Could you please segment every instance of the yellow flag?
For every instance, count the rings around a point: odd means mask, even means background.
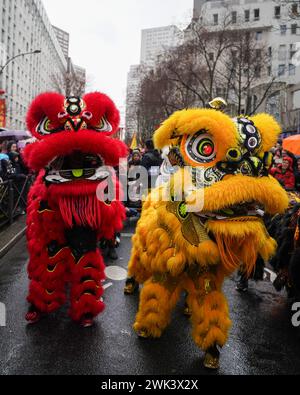
[[[135,133],[133,137],[132,144],[131,142],[131,147],[129,147],[133,150],[137,149],[138,147],[138,145],[136,133]]]

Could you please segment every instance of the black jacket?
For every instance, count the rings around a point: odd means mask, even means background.
[[[157,150],[152,150],[154,151],[150,151],[146,152],[142,159],[141,166],[145,167],[148,171],[152,168],[150,167],[161,167],[161,166],[163,162],[159,153]]]

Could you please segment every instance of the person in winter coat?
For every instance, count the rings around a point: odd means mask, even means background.
[[[286,190],[295,190],[296,180],[293,167],[293,159],[288,156],[284,156],[283,159],[283,163],[271,169],[270,174],[279,181]]]
[[[147,170],[148,174],[148,189],[151,189],[152,186],[155,186],[157,179],[159,176],[160,172],[160,168],[163,162],[163,161],[159,152],[154,148],[154,144],[152,140],[148,140],[146,143],[146,151],[142,159],[141,166],[145,168]]]

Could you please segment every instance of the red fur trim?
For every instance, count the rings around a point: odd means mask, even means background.
[[[98,201],[97,196],[83,195],[81,196],[62,196],[58,198],[58,203],[61,215],[65,224],[68,228],[72,228],[75,225],[80,226],[89,227],[106,235],[110,239],[114,237],[114,233],[121,230],[123,227],[123,220],[125,216],[125,210],[123,206],[120,202],[114,202],[109,206],[102,202]]]
[[[98,300],[102,297],[102,296],[104,292],[103,287],[98,285],[97,283],[93,281],[89,281],[84,283],[75,285],[72,289],[71,294],[71,300],[80,300],[82,296],[86,293],[91,292],[97,301]]]
[[[51,205],[57,206],[60,198],[63,196],[66,197],[72,197],[81,196],[88,197],[86,196],[92,197],[96,197],[96,192],[99,182],[91,182],[84,180],[81,181],[71,182],[70,183],[54,185],[50,185],[48,190],[49,192],[49,196],[48,200]]]
[[[24,157],[27,164],[32,170],[39,171],[46,167],[56,157],[69,155],[76,150],[85,153],[89,153],[99,155],[104,159],[105,165],[114,167],[118,165],[121,158],[126,158],[128,154],[128,149],[125,144],[120,141],[91,130],[85,130],[87,131],[71,132],[63,132],[45,137],[43,140],[27,147],[24,152]]]
[[[109,121],[113,128],[112,134],[116,133],[118,130],[120,122],[120,114],[115,105],[113,101],[106,95],[98,92],[93,92],[95,93],[90,93],[86,94],[83,98],[87,106],[87,110],[91,112],[94,115],[89,124],[94,127],[96,127],[103,116],[106,116],[107,120]]]
[[[54,129],[60,127],[62,123],[58,116],[58,114],[65,111],[64,104],[65,97],[59,93],[48,92],[40,95],[35,98],[30,107],[27,116],[27,126],[33,135],[40,140],[46,138],[36,132],[36,129],[41,120],[46,117],[51,121],[51,124]],[[113,130],[111,133],[105,133],[108,135],[114,134],[118,131],[120,120],[120,114],[112,100],[106,95],[99,92],[86,94],[83,98],[86,104],[86,108],[84,110],[92,113],[92,119],[86,123],[92,127],[98,127],[102,117],[106,117],[109,122],[112,126]]]
[[[101,212],[101,208],[96,198],[91,198],[90,196],[86,196],[64,197],[64,196],[59,199],[59,207],[64,221],[67,227],[71,228],[76,225],[80,226],[89,227],[95,230],[101,227],[101,221],[102,217]]]
[[[96,279],[101,280],[105,278],[102,275],[103,274],[105,269],[105,265],[102,257],[99,250],[96,250],[96,251],[88,253],[72,266],[72,271],[76,277],[71,279],[74,282],[79,281],[78,274],[81,270],[80,276],[82,274],[81,278],[82,277],[86,277],[87,275],[83,270],[90,267],[97,270],[97,272],[101,274],[101,275],[102,276]],[[92,278],[95,279],[94,275]]]
[[[64,96],[58,93],[48,92],[40,95],[35,98],[30,107],[27,116],[27,125],[28,129],[36,138],[40,139],[44,138],[40,134],[36,133],[36,129],[41,120],[47,116],[51,121],[54,128],[59,127],[60,123],[58,118],[58,114],[64,110]]]
[[[77,270],[72,269],[71,272],[71,277],[70,281],[75,284],[80,282],[82,278],[90,278],[94,280],[98,283],[99,283],[104,280],[105,280],[106,277],[104,272],[105,266],[102,270],[90,268],[79,267]]]
[[[64,289],[60,289],[55,291],[51,296],[45,290],[38,282],[32,281],[30,285],[30,290],[28,298],[27,297],[28,302],[32,304],[37,308],[43,313],[49,314],[55,311],[63,305],[65,304],[66,300],[66,295]]]
[[[71,300],[72,306],[69,313],[71,318],[76,322],[79,322],[85,314],[90,314],[94,317],[98,316],[99,314],[103,312],[105,308],[105,304],[103,302],[96,300],[95,296],[89,295],[83,295],[79,301]]]
[[[91,314],[94,318],[104,310],[104,304],[99,301],[104,292],[101,282],[105,277],[104,271],[105,267],[103,259],[98,250],[97,251],[89,253],[82,258],[76,265],[72,265],[71,269],[72,275],[71,281],[72,285],[71,294],[71,308],[70,315],[74,321],[80,321],[80,320],[84,314]],[[92,295],[87,293],[92,292]]]

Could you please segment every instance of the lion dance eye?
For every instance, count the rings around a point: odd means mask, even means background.
[[[214,160],[216,156],[216,151],[214,142],[211,136],[204,131],[200,131],[194,135],[188,137],[184,139],[184,147],[185,154],[190,162],[203,163],[208,163]]]
[[[96,125],[98,126],[93,128],[93,129],[99,132],[111,132],[113,131],[113,127],[112,126],[104,116],[103,118],[101,118],[99,125]]]
[[[51,121],[46,117],[42,119],[42,120],[38,125],[36,129],[37,133],[38,133],[45,136],[46,135],[48,135],[52,133],[53,129],[51,126]]]

